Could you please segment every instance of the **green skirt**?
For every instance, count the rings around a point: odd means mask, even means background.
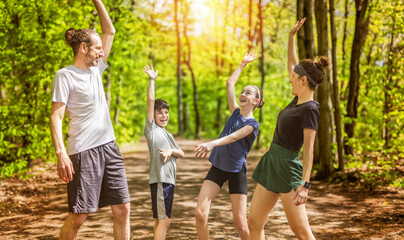
[[[256,168],[252,176],[254,180],[263,186],[269,191],[277,193],[288,193],[292,189],[296,190],[299,186],[302,179],[302,173],[303,167],[302,163],[298,160],[298,153],[273,143],[272,143],[268,152],[263,155]]]

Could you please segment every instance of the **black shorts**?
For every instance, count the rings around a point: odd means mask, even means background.
[[[241,171],[242,172],[228,172],[221,170],[217,168],[212,165],[205,179],[205,180],[209,180],[217,184],[221,188],[226,181],[228,180],[229,192],[229,194],[243,194],[247,195],[247,172],[245,167],[244,165]]]
[[[114,205],[126,203],[130,201],[129,192],[123,160],[118,147],[114,141],[106,144],[75,154],[69,156],[72,162],[75,173],[72,181],[67,184],[68,192],[68,199],[69,211],[75,213],[87,213],[96,212],[100,208],[109,205]]]

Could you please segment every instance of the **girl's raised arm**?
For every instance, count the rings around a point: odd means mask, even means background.
[[[227,97],[230,111],[231,115],[235,109],[238,108],[235,92],[234,87],[241,73],[247,64],[255,60],[257,57],[253,50],[245,55],[241,63],[240,64],[229,78],[226,85],[227,87]]]

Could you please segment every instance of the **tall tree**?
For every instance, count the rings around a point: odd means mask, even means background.
[[[315,0],[297,0],[297,19],[298,21],[305,17],[306,17],[305,25],[304,23],[303,27],[303,31],[299,31],[297,34],[298,44],[299,59],[313,59],[316,54],[315,49],[314,35],[313,30],[314,30],[313,25],[313,10],[314,6],[313,1]]]
[[[297,21],[300,21],[303,17],[307,17],[305,23],[302,27],[302,31],[297,32],[298,45],[299,59],[313,59],[316,55],[314,38],[313,15],[314,4],[313,1],[315,0],[297,0]],[[314,154],[313,159],[314,163],[318,163],[320,158],[320,149],[318,137],[317,133],[314,148]],[[317,99],[317,91],[315,94],[315,99]]]
[[[345,72],[346,48],[346,41],[348,34],[348,24],[349,8],[349,4],[350,0],[345,0],[344,9],[345,7],[344,15],[343,34],[343,38],[341,47],[342,49],[342,58],[343,62],[342,73],[341,71],[342,76],[345,76]]]
[[[305,35],[305,31],[304,30],[302,31],[298,31],[297,34],[297,39],[298,51],[299,59],[303,59],[306,58],[306,50],[304,42]],[[297,5],[296,15],[297,21],[299,21],[304,18],[304,1],[302,0],[296,0],[296,7]]]
[[[180,4],[182,5],[181,0],[174,0],[175,2],[175,15],[174,19],[176,28],[177,44],[177,96],[178,118],[178,134],[181,135],[184,133],[183,112],[183,103],[182,82],[181,55],[182,51],[181,46],[181,42],[179,21],[179,12],[178,8],[182,6],[177,6]]]
[[[399,52],[403,53],[403,47],[400,48],[396,47],[395,38],[397,11],[397,9],[393,2],[394,10],[392,17],[392,24],[390,33],[387,35],[390,35],[389,49],[387,63],[387,69],[386,80],[384,84],[384,106],[383,110],[384,126],[384,148],[387,149],[392,148],[391,141],[393,133],[392,129],[392,125],[396,125],[393,120],[391,116],[391,112],[393,111],[394,107],[394,93],[393,89],[398,89],[398,83],[400,78],[393,78],[394,72],[398,72],[397,68],[393,67],[393,63],[396,59]]]
[[[315,45],[314,41],[313,24],[314,15],[313,12],[314,6],[313,1],[315,0],[304,0],[304,9],[303,13],[306,18],[305,24],[303,25],[304,29],[304,34],[305,38],[304,39],[304,43],[306,50],[306,54],[305,58],[312,59],[316,56]]]
[[[327,69],[324,76],[323,83],[318,86],[318,100],[320,104],[320,115],[318,131],[318,136],[320,152],[319,158],[320,162],[318,177],[325,178],[334,173],[332,151],[332,113],[331,94],[332,80],[330,76],[330,71]],[[327,26],[328,13],[327,8],[327,0],[316,0],[315,5],[315,13],[317,30],[318,50],[318,56],[329,56],[328,31]]]
[[[248,50],[252,49],[253,36],[252,31],[252,12],[253,0],[249,0],[249,10],[248,14],[249,18],[248,25]]]
[[[338,170],[343,171],[345,166],[344,159],[343,133],[342,130],[342,116],[340,107],[339,90],[339,86],[337,74],[337,37],[335,19],[335,0],[329,0],[329,7],[330,21],[331,31],[332,53],[332,61],[333,95],[334,116],[334,120],[336,128],[336,137],[338,152],[338,157],[339,165]]]
[[[263,26],[262,5],[262,0],[258,0],[258,9],[259,29],[258,40],[260,47],[261,55],[260,53],[259,60],[259,70],[261,74],[261,89],[263,90],[265,86],[265,68],[264,57],[265,53],[264,49]],[[257,139],[257,148],[260,148],[261,144],[261,140],[260,138],[261,132],[259,129]],[[263,122],[263,108],[260,109],[259,122]]]
[[[221,55],[220,68],[220,72],[222,73],[224,68],[225,60],[226,49],[227,43],[226,44],[228,21],[228,14],[229,4],[229,0],[226,0],[225,3],[225,9],[223,27],[221,32],[222,38]]]
[[[185,5],[183,15],[183,31],[186,43],[185,44],[187,47],[187,53],[184,58],[184,62],[188,68],[191,74],[191,77],[193,89],[193,103],[195,115],[195,133],[194,137],[197,139],[201,138],[200,137],[201,128],[200,117],[198,106],[198,99],[197,88],[194,71],[192,67],[191,60],[191,44],[187,33],[188,31],[189,20],[188,17],[188,13],[190,9],[188,3],[184,0],[185,1]]]
[[[349,122],[345,124],[345,130],[347,137],[345,140],[345,153],[353,155],[354,151],[352,146],[348,144],[348,140],[354,137],[355,121],[357,117],[360,78],[360,57],[362,52],[362,48],[365,42],[369,29],[370,15],[368,11],[369,4],[371,0],[355,0],[356,15],[355,26],[355,30],[351,53],[350,73],[349,86],[349,91],[347,107],[347,117],[349,118]]]

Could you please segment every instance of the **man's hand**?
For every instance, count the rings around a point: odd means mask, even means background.
[[[153,65],[151,64],[150,68],[148,65],[144,66],[143,71],[147,74],[148,74],[149,77],[154,79],[156,78],[158,74],[158,70],[157,69],[154,73]]]
[[[307,202],[308,195],[308,191],[309,189],[304,187],[301,185],[300,184],[296,191],[294,195],[293,196],[292,200],[294,200],[296,199],[295,205],[298,206]]]
[[[66,183],[68,183],[73,180],[73,174],[75,174],[72,162],[68,155],[65,153],[61,153],[58,157],[57,167],[58,171],[59,178],[61,179]]]
[[[164,149],[158,148],[158,149],[160,153],[163,157],[164,159],[165,164],[173,153],[173,150],[171,149]]]
[[[194,152],[197,159],[199,157],[202,158],[206,158],[207,155],[214,147],[215,146],[213,142],[209,142],[207,143],[203,143],[195,146]]]

